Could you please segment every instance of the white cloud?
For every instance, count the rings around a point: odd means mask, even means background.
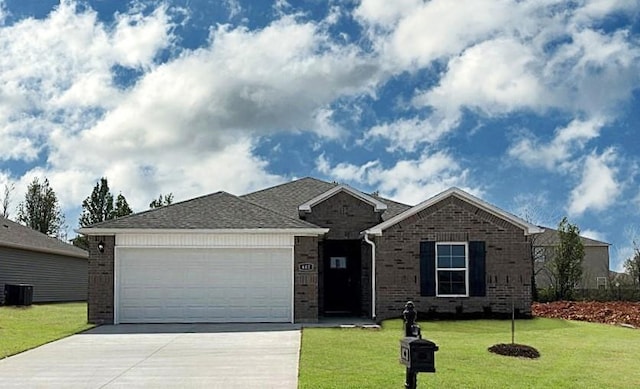
[[[509,156],[520,161],[526,165],[532,167],[543,167],[549,170],[567,170],[576,153],[583,150],[588,141],[599,136],[599,132],[606,122],[601,118],[595,118],[587,120],[574,119],[565,127],[556,129],[554,137],[548,144],[541,143],[536,135],[529,132],[521,135],[521,139],[511,145],[507,152]]]
[[[479,196],[483,192],[478,188],[468,186],[468,170],[461,168],[452,156],[443,151],[431,153],[424,152],[418,159],[399,160],[392,166],[386,169],[379,160],[370,161],[362,165],[357,165],[347,162],[341,162],[332,166],[323,153],[316,161],[316,169],[331,178],[343,182],[365,185],[378,190],[381,195],[409,204],[416,204],[453,186],[457,186]]]
[[[165,9],[161,7],[146,17],[136,14],[121,15],[115,27],[109,28],[98,21],[96,13],[90,10],[78,11],[73,2],[63,1],[45,20],[25,19],[11,25],[0,28],[0,47],[4,48],[0,61],[0,136],[9,141],[0,143],[0,159],[15,159],[34,160],[47,141],[50,132],[58,127],[73,133],[89,126],[98,113],[113,106],[120,100],[120,90],[113,84],[111,70],[113,65],[150,67],[157,51],[167,46],[171,39]]]
[[[544,116],[550,109],[565,112],[577,119],[583,117],[615,117],[621,102],[629,99],[640,78],[640,50],[625,29],[606,34],[599,25],[612,14],[638,15],[640,7],[636,2],[594,0],[577,3],[570,7],[562,0],[520,1],[469,0],[452,2],[444,0],[395,2],[391,4],[378,0],[363,0],[353,14],[365,27],[380,57],[381,65],[392,74],[431,69],[432,65],[446,63],[447,67],[424,86],[417,89],[413,102],[416,108],[422,110],[420,117],[428,126],[409,128],[407,120],[380,125],[373,134],[390,142],[392,149],[400,148],[404,141],[410,151],[421,143],[430,143],[431,139],[420,140],[425,128],[435,128],[441,134],[458,129],[464,109],[469,109],[483,117],[499,117],[516,112],[533,112]]]
[[[450,60],[447,72],[441,79],[438,86],[416,96],[413,102],[418,105],[434,107],[440,112],[445,112],[449,115],[457,115],[461,106],[475,108],[490,116],[519,109],[523,107],[536,108],[543,104],[544,92],[537,78],[532,71],[536,61],[536,55],[530,48],[512,39],[503,39],[499,38],[480,43],[464,51],[461,55]]]
[[[620,185],[617,179],[617,169],[614,165],[617,157],[614,149],[609,149],[599,155],[594,152],[585,158],[582,173],[581,182],[571,191],[568,207],[569,214],[573,216],[583,214],[586,210],[602,211],[615,202],[621,191]]]
[[[371,139],[380,138],[388,140],[390,144],[386,151],[404,150],[409,151],[414,151],[418,145],[425,143],[433,143],[437,141],[448,131],[451,126],[444,120],[435,120],[433,116],[424,120],[419,118],[401,119],[393,122],[376,125],[365,132],[363,139],[357,142],[362,145]]]
[[[607,242],[607,239],[606,234],[596,230],[590,229],[586,229],[582,231],[581,232],[580,236],[581,235],[585,237],[603,242]]]
[[[171,10],[163,6],[144,16],[136,11],[117,15],[113,26],[103,25],[92,10],[78,11],[73,2],[64,2],[44,20],[26,19],[0,29],[0,46],[6,49],[0,61],[0,135],[10,143],[0,143],[0,157],[30,161],[45,157],[47,162],[18,178],[26,183],[35,175],[48,177],[66,210],[73,214],[101,176],[106,176],[114,193],[123,192],[134,209],[143,209],[160,193],[172,192],[179,199],[223,189],[239,194],[282,181],[283,177],[268,173],[268,161],[254,155],[254,136],[283,131],[312,131],[325,138],[339,137],[346,131],[335,122],[333,103],[339,98],[372,93],[377,85],[378,70],[375,62],[354,45],[340,45],[333,43],[321,23],[299,21],[287,15],[257,31],[242,27],[219,26],[211,31],[209,45],[192,51],[185,50],[163,63],[157,63],[158,54],[173,44]],[[136,82],[124,89],[116,84],[114,70],[115,65],[134,69],[141,74]]]

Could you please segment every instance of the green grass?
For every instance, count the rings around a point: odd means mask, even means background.
[[[640,387],[640,331],[607,325],[551,319],[536,318],[531,320],[521,320],[516,323],[516,342],[533,346],[541,353],[541,357],[535,360],[502,356],[489,353],[486,348],[498,343],[511,343],[511,321],[489,321],[491,320],[421,322],[423,337],[434,341],[439,347],[436,357],[436,374],[422,373],[418,375],[418,388],[625,388]],[[299,388],[401,388],[404,382],[405,369],[399,362],[399,340],[402,335],[402,322],[398,320],[384,321],[382,330],[311,328],[303,329],[300,363]]]
[[[24,307],[0,306],[0,359],[41,345],[93,327],[93,325],[87,324],[87,303],[61,303],[57,304],[41,304]]]

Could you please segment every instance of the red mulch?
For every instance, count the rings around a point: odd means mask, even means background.
[[[588,301],[582,302],[562,301],[547,303],[534,303],[532,307],[532,312],[534,316],[550,318],[560,318],[564,319],[618,325],[632,326],[636,328],[640,328],[640,302],[625,302],[621,301],[611,302],[602,302]]]
[[[539,352],[533,347],[527,345],[517,344],[496,344],[496,345],[489,347],[488,350],[493,353],[508,356],[529,358],[533,359],[541,357],[540,356]]]

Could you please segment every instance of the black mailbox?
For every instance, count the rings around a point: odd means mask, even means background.
[[[414,372],[426,372],[435,373],[435,352],[438,351],[438,346],[434,343],[430,341],[413,337],[406,337],[401,340],[400,363],[406,366],[410,370]]]

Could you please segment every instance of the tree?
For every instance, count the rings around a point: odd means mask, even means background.
[[[0,215],[4,217],[5,218],[9,218],[9,208],[11,201],[11,194],[15,188],[14,184],[5,183],[4,188],[4,195],[1,202],[0,203],[1,210]]]
[[[91,194],[83,201],[82,206],[83,210],[79,220],[80,227],[85,227],[97,223],[128,215],[133,212],[124,196],[121,193],[117,196],[114,207],[114,200],[109,188],[107,178],[103,177],[96,183]],[[84,249],[88,249],[88,242],[86,236],[79,236],[71,240],[74,245]]]
[[[632,257],[627,258],[624,263],[625,272],[630,275],[632,279],[634,284],[640,288],[640,248],[634,240],[633,244],[634,248],[634,252]]]
[[[24,201],[19,204],[17,217],[17,221],[33,229],[50,236],[57,237],[63,232],[64,220],[64,216],[60,208],[57,197],[54,191],[50,186],[48,179],[46,179],[41,183],[38,178],[35,178],[28,186]]]
[[[114,214],[113,203],[113,197],[109,190],[107,178],[102,177],[98,183],[95,186],[90,196],[89,196],[83,201],[82,206],[83,210],[79,222],[81,227],[85,227],[93,224],[112,219]]]
[[[154,199],[149,205],[150,209],[159,208],[168,205],[172,204],[173,202],[173,195],[174,194],[170,193],[166,195],[164,195],[160,194],[158,199]]]
[[[580,236],[580,230],[577,225],[569,223],[566,217],[563,217],[558,226],[559,242],[555,250],[554,256],[551,264],[551,268],[555,279],[556,293],[558,299],[569,299],[575,286],[580,282],[582,275],[582,264],[584,256],[584,248]]]
[[[113,217],[116,218],[128,215],[133,213],[133,212],[128,203],[125,197],[120,193],[117,197],[115,203],[115,208],[113,213]]]

